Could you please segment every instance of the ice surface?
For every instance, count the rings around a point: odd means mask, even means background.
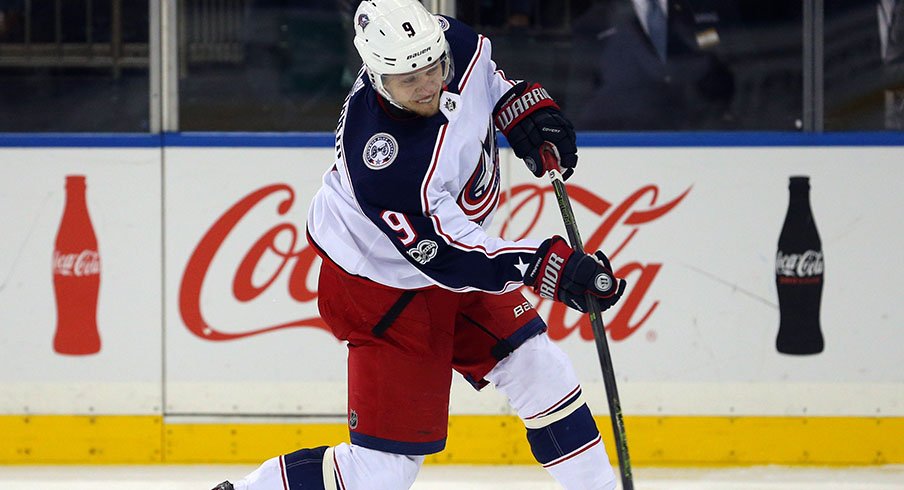
[[[773,466],[734,468],[636,468],[634,480],[636,490],[904,490],[904,465],[842,468],[786,467]],[[156,465],[152,466],[0,466],[0,490],[207,490],[224,479],[236,480],[255,468],[247,465]],[[423,468],[412,490],[561,490],[543,469],[532,466],[462,466],[428,465]]]

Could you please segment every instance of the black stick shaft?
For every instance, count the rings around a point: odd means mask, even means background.
[[[606,338],[605,328],[601,315],[600,307],[595,297],[588,293],[586,297],[589,315],[606,391],[619,465],[623,490],[634,490],[633,478],[622,412],[611,357]],[[583,245],[573,211],[560,170],[559,158],[554,146],[545,142],[540,151],[544,167],[547,171],[552,183],[571,247],[578,253],[584,253]]]

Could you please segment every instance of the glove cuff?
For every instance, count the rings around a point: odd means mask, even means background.
[[[574,252],[564,239],[560,236],[553,236],[542,243],[538,248],[532,265],[525,277],[524,283],[529,286],[542,297],[557,300],[556,294],[564,277],[565,267]]]

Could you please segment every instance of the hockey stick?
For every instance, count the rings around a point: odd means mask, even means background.
[[[600,307],[595,297],[587,292],[586,298],[592,327],[606,391],[621,476],[622,490],[634,490],[633,478],[621,408],[616,383],[612,362],[606,339],[605,327],[602,320]],[[540,149],[543,168],[547,171],[553,186],[571,247],[577,253],[584,253],[583,245],[570,201],[568,197],[560,167],[558,151],[554,145],[545,141]]]

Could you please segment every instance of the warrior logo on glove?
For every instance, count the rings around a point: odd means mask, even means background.
[[[555,145],[561,160],[563,178],[567,179],[573,172],[578,160],[575,133],[572,123],[565,118],[559,107],[544,88],[538,84],[522,81],[511,88],[497,103],[493,112],[494,125],[504,134],[517,157],[523,159],[531,172],[537,177],[542,177],[544,173],[539,149],[543,143],[547,141]]]
[[[545,265],[543,276],[539,290],[539,294],[543,297],[550,299],[555,299],[555,291],[559,281],[562,265],[565,261],[565,259],[553,253]]]
[[[586,294],[590,294],[596,297],[602,311],[608,309],[620,299],[626,287],[626,280],[614,278],[608,258],[599,250],[592,255],[575,253],[562,237],[554,236],[541,244],[536,253],[532,264],[524,278],[524,284],[531,287],[535,293],[545,298],[557,300],[578,311],[586,312],[588,308]]]
[[[527,114],[529,108],[531,112],[543,107],[558,107],[545,89],[537,84],[535,84],[525,92],[515,98],[516,93],[509,93],[508,100],[504,103],[501,111],[495,115],[495,122],[497,127],[502,128],[507,128],[520,121],[521,117]]]

